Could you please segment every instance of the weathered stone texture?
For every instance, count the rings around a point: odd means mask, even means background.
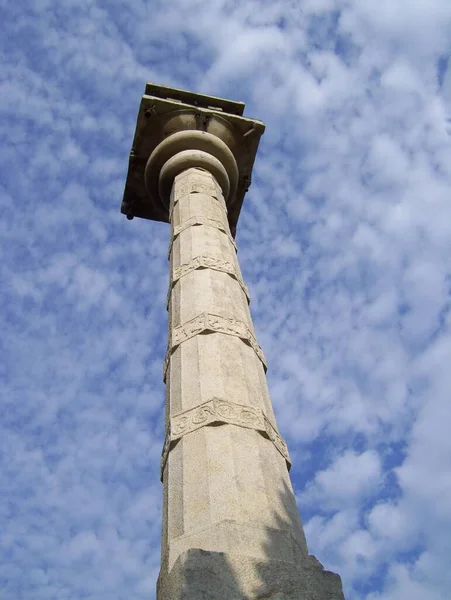
[[[326,572],[309,555],[288,472],[289,458],[285,443],[278,432],[266,382],[264,355],[257,341],[249,309],[249,296],[240,271],[234,242],[228,225],[226,204],[216,180],[206,171],[191,168],[175,178],[171,197],[170,279],[168,296],[169,338],[164,373],[167,387],[166,436],[162,459],[162,479],[164,486],[164,506],[162,556],[158,600],[256,598],[322,600],[342,599],[340,578]]]
[[[159,580],[158,589],[158,600],[344,600],[340,577],[332,572],[326,571],[314,556],[303,557],[295,564],[286,561],[268,558],[264,563],[251,557],[230,553],[222,553],[193,549],[185,552],[180,555],[169,576],[164,580]]]

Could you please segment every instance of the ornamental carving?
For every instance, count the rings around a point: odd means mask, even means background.
[[[208,178],[191,174],[186,182],[176,182],[173,188],[173,196],[171,199],[174,204],[183,197],[191,193],[202,193],[210,195],[218,199],[222,197],[222,191],[220,187]]]
[[[274,444],[281,454],[285,457],[287,461],[289,461],[289,457],[287,445],[276,429],[273,426],[266,416],[264,416],[265,422],[265,426],[266,434],[268,437]]]
[[[167,429],[165,436],[161,459],[161,481],[163,481],[163,475],[164,469],[167,459],[167,457],[169,453],[171,442],[171,425],[169,422],[169,426]]]
[[[193,193],[199,193],[204,194],[217,201],[220,206],[227,212],[225,201],[220,186],[213,182],[201,177],[194,178],[192,175],[188,181],[174,185],[171,194],[169,211],[170,217],[170,221],[172,221],[172,215],[175,205],[183,198]]]
[[[191,227],[198,226],[202,226],[202,225],[217,229],[226,235],[230,242],[234,248],[235,252],[237,252],[237,248],[236,243],[231,234],[227,224],[222,223],[220,220],[206,217],[197,216],[193,216],[182,224],[174,228],[173,237],[169,247],[168,256],[168,260],[170,257],[174,240],[185,230]]]
[[[192,419],[192,425],[203,425],[214,417],[214,412],[212,407],[204,406],[196,411]]]
[[[161,470],[161,479],[163,474],[169,452],[176,442],[184,436],[203,427],[215,424],[230,424],[258,431],[264,437],[270,440],[285,460],[289,470],[291,466],[289,454],[286,444],[276,429],[268,419],[262,409],[246,405],[242,405],[219,398],[214,398],[199,406],[174,416],[170,420],[162,453]]]
[[[238,282],[246,297],[248,303],[250,302],[250,298],[248,290],[238,270],[231,262],[218,258],[210,256],[197,256],[188,263],[182,265],[173,270],[172,278],[170,284],[170,288],[167,300],[167,308],[169,304],[169,295],[176,282],[182,277],[196,270],[205,269],[210,269],[228,274],[229,275]]]
[[[202,314],[187,322],[181,326],[174,328],[172,335],[172,351],[180,344],[195,336],[208,330],[208,313],[202,313]]]
[[[171,427],[173,438],[178,437],[182,434],[188,426],[189,424],[189,417],[187,416],[182,416],[179,420],[174,422]]]
[[[180,326],[174,328],[170,334],[169,347],[164,362],[164,368],[163,379],[165,383],[171,354],[179,345],[195,336],[200,334],[217,333],[221,333],[237,337],[252,348],[262,363],[265,373],[267,369],[266,362],[263,351],[259,345],[255,337],[248,327],[244,322],[208,313],[201,313],[201,314]]]

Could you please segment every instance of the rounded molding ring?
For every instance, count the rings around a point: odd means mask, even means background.
[[[164,199],[169,198],[175,177],[184,171],[190,168],[201,168],[206,170],[214,176],[222,190],[225,198],[229,197],[230,189],[230,182],[228,174],[222,162],[210,154],[206,152],[198,150],[183,150],[169,159],[163,166],[160,171],[159,180],[159,192],[160,198]]]
[[[167,209],[169,205],[169,194],[159,194],[159,177],[161,169],[174,156],[185,151],[200,151],[211,156],[221,163],[228,176],[229,190],[227,195],[223,189],[226,202],[234,196],[237,190],[239,174],[237,164],[233,154],[229,147],[217,136],[204,131],[190,130],[183,130],[170,135],[159,144],[150,155],[145,170],[145,182],[148,193],[153,200],[160,203]],[[203,167],[208,169],[208,165]]]

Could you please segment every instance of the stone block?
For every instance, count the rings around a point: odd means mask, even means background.
[[[344,600],[341,581],[339,576],[324,569],[315,556],[299,555],[296,563],[271,559],[261,560],[235,553],[212,552],[199,549],[192,549],[181,554],[169,573],[161,573],[157,587],[157,600]]]

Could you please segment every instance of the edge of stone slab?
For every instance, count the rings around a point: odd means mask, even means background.
[[[247,556],[196,549],[190,549],[180,555],[170,572],[166,574],[162,568],[157,585],[157,600],[344,600],[340,576],[324,569],[321,563],[312,555],[302,556],[296,564],[279,561],[265,561]]]

